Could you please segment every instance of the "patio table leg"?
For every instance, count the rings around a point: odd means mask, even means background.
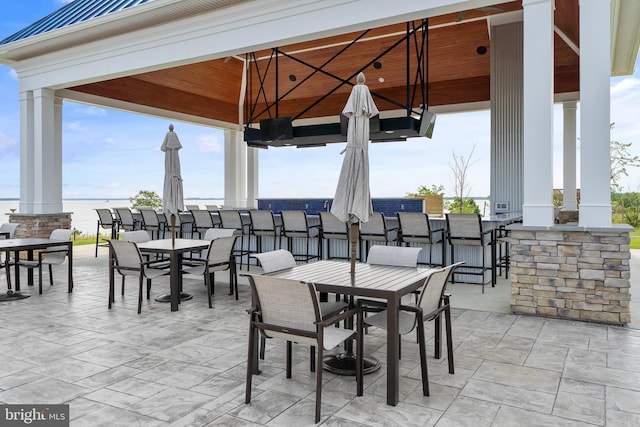
[[[399,299],[396,295],[388,299],[387,308],[387,395],[387,405],[397,406],[399,398],[399,360],[398,362],[400,344],[399,343]]]

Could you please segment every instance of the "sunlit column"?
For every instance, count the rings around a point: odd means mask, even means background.
[[[549,226],[554,224],[552,199],[553,183],[553,169],[552,165],[553,147],[553,85],[554,43],[553,0],[523,0],[524,18],[523,97],[524,175],[523,224],[530,226]]]
[[[33,91],[26,91],[19,94],[20,114],[20,196],[19,213],[34,213],[34,146],[34,112]]]
[[[246,207],[246,201],[247,166],[246,145],[242,139],[243,133],[238,131],[228,129],[224,131],[225,141],[225,152],[224,157],[225,169],[224,173],[225,179],[225,206],[232,207]]]
[[[62,213],[62,195],[61,190],[62,184],[62,129],[62,121],[61,104],[56,104],[53,90],[44,88],[33,91],[34,108],[34,159],[32,172],[34,177],[34,192],[33,213],[37,214],[56,213]]]
[[[569,211],[577,211],[576,185],[576,159],[576,145],[577,141],[576,136],[576,102],[565,102],[563,105],[563,194],[563,209]]]
[[[581,148],[580,152],[581,170],[581,197],[579,219],[579,226],[611,226],[610,177],[610,8],[610,0],[589,0],[580,2],[580,91],[581,105],[580,128]]]
[[[252,208],[257,208],[257,199],[259,196],[259,149],[251,147],[247,147],[247,207]]]

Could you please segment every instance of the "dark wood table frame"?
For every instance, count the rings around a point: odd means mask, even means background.
[[[182,275],[181,270],[183,254],[189,252],[203,250],[208,248],[211,241],[194,239],[175,239],[175,242],[170,239],[162,239],[158,240],[152,240],[145,242],[138,243],[138,248],[142,253],[161,254],[169,255],[170,261],[170,279],[171,311],[178,311],[179,307]],[[113,269],[113,261],[110,264],[110,280],[114,280]]]
[[[387,351],[387,405],[397,406],[399,399],[399,308],[402,297],[421,287],[426,279],[435,269],[386,266],[357,263],[354,278],[350,272],[350,262],[325,260],[301,265],[290,269],[270,273],[267,275],[287,279],[297,280],[308,283],[314,283],[318,291],[360,297],[369,297],[385,299],[388,307]]]
[[[54,240],[47,238],[20,238],[18,239],[0,239],[0,251],[6,252],[5,263],[5,267],[6,271],[8,288],[11,289],[9,257],[10,252],[14,252],[14,258],[18,259],[20,251],[27,251],[27,259],[31,261],[34,259],[34,250],[43,250],[49,248],[66,246],[68,252],[67,256],[68,260],[68,292],[71,293],[73,289],[73,241],[64,241]],[[20,267],[17,262],[14,267],[15,269],[15,291],[20,292]],[[28,282],[28,286],[33,286],[33,269],[29,268],[27,274]]]

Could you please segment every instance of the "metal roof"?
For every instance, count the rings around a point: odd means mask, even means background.
[[[154,0],[75,0],[70,3],[12,35],[0,41],[0,45],[9,43],[54,30],[102,16],[141,4],[150,2]]]

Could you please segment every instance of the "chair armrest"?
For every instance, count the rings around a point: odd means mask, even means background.
[[[331,317],[326,319],[322,319],[322,320],[316,323],[322,327],[327,327],[333,325],[338,322],[352,316],[357,314],[360,310],[357,308],[353,308],[344,312]]]

